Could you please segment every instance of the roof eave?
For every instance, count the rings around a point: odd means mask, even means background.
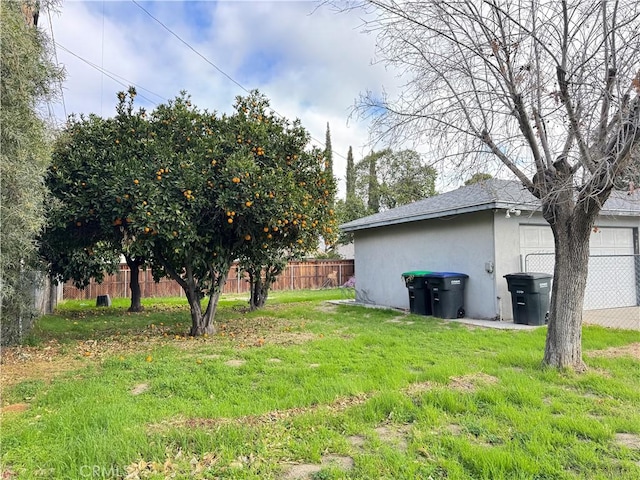
[[[509,208],[520,204],[505,202],[488,202],[490,203],[470,205],[453,209],[449,209],[429,212],[427,213],[371,222],[359,225],[350,226],[346,223],[339,228],[345,232],[350,232],[367,229],[396,225],[400,224],[445,217],[494,209]]]

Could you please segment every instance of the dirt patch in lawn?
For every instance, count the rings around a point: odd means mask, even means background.
[[[407,435],[410,430],[410,425],[383,425],[375,428],[375,431],[381,441],[392,445],[399,450],[405,452],[408,447]]]
[[[322,456],[321,464],[312,464],[308,463],[291,465],[285,468],[285,472],[282,478],[286,480],[307,480],[313,478],[314,474],[319,472],[325,466],[334,465],[343,470],[347,471],[353,469],[355,465],[353,458],[347,456],[329,455]]]
[[[357,435],[347,436],[347,440],[350,445],[356,448],[361,449],[364,447],[365,441],[366,441],[364,437]]]
[[[15,403],[17,404],[13,404],[2,407],[0,410],[1,413],[20,413],[25,411],[29,409],[29,404],[25,403]]]
[[[615,442],[620,445],[628,448],[634,450],[640,450],[640,435],[627,433],[617,433],[614,438]]]
[[[434,383],[429,381],[424,381],[426,382],[421,382],[413,383],[404,389],[404,392],[410,396],[415,396],[430,390],[434,388]]]
[[[618,357],[629,356],[636,359],[640,359],[640,342],[636,342],[625,346],[619,347],[611,347],[606,349],[600,350],[596,350],[587,352],[586,355],[592,357],[600,357],[611,358]]]
[[[304,323],[299,324],[266,317],[241,318],[217,325],[217,333],[211,336],[194,338],[187,336],[184,331],[176,331],[176,326],[150,325],[143,331],[130,334],[118,334],[61,344],[54,339],[38,346],[19,346],[2,348],[0,358],[0,387],[5,388],[21,383],[26,380],[42,380],[48,383],[57,376],[66,372],[77,370],[92,362],[98,362],[108,357],[134,354],[161,346],[167,345],[187,351],[199,349],[205,345],[220,345],[220,337],[230,340],[236,347],[245,348],[261,347],[267,344],[292,345],[302,344],[315,340],[321,336],[304,330]],[[212,354],[201,358],[219,358]]]
[[[146,383],[142,383],[135,385],[130,392],[132,396],[133,395],[136,396],[141,394],[149,390],[150,386]]]
[[[233,418],[193,418],[187,419],[183,418],[179,418],[161,422],[157,424],[153,424],[148,427],[151,432],[156,432],[165,430],[169,428],[202,428],[206,429],[211,428],[215,428],[221,425],[229,425],[233,424],[259,426],[293,418],[308,413],[312,413],[324,409],[326,409],[333,413],[338,413],[354,406],[362,404],[369,399],[370,395],[365,393],[348,397],[342,397],[329,404],[314,405],[314,406],[271,411],[260,415],[250,415]]]
[[[498,378],[493,376],[482,373],[476,373],[455,377],[450,377],[449,387],[455,390],[467,393],[473,392],[481,385],[490,385],[498,382]]]
[[[225,365],[232,367],[238,367],[243,366],[246,362],[245,360],[239,359],[232,359],[225,362]]]

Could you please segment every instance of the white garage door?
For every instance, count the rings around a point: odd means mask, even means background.
[[[629,255],[634,255],[633,228],[598,228],[591,234],[590,243],[590,254],[589,273],[585,295],[584,310],[633,306],[637,305],[636,288],[636,276],[634,258]],[[539,225],[520,225],[520,251],[524,261],[524,267],[525,271],[553,273],[553,258],[554,246],[553,237],[550,227]]]

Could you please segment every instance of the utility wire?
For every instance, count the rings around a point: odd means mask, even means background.
[[[251,92],[240,83],[224,71],[214,63],[197,50],[160,20],[152,14],[135,0],[130,0],[132,2],[173,36],[207,63],[241,89],[247,93]],[[322,146],[326,148],[325,142],[319,140],[310,135],[310,138]],[[335,154],[345,160],[347,158],[338,152],[332,151],[332,154]],[[274,109],[272,109],[275,114],[283,118],[286,118]]]
[[[117,83],[126,88],[132,85],[141,90],[148,92],[164,101],[168,100],[165,97],[132,82],[123,77],[120,76],[101,67],[75,53],[60,44],[56,42],[55,45],[66,52],[82,61],[103,74],[107,76]],[[158,103],[141,94],[138,95],[157,107]]]
[[[153,15],[146,9],[139,4],[136,0],[130,0],[150,17],[154,20],[160,25],[168,32],[182,43],[206,62],[240,88],[249,94],[251,92],[211,61],[198,51],[161,21]]]

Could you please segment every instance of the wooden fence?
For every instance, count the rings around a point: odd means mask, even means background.
[[[274,284],[272,290],[316,289],[326,287],[334,287],[342,285],[354,275],[354,260],[305,260],[290,262]],[[109,295],[113,298],[130,296],[129,286],[130,272],[127,264],[122,264],[118,273],[106,277],[102,283],[98,284],[93,281],[83,290],[77,289],[70,281],[65,284],[63,290],[63,299],[92,299],[99,295]],[[157,284],[153,279],[150,269],[140,272],[140,284],[143,298],[154,297],[183,296],[184,294],[180,286],[173,280],[164,277]],[[248,276],[240,271],[238,265],[234,264],[231,269],[222,293],[244,293],[249,291]]]

